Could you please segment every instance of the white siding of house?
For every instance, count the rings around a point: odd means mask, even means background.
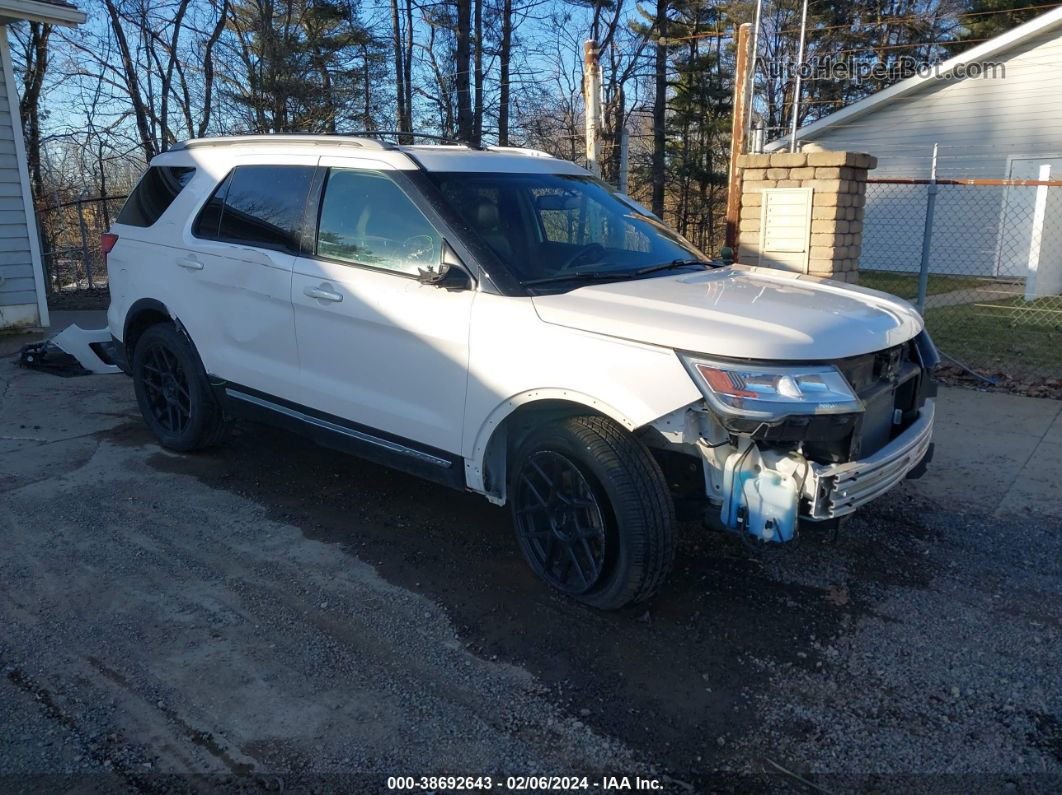
[[[17,110],[17,95],[9,84],[11,74],[10,57],[6,40],[7,29],[5,25],[0,30],[0,59],[3,67],[0,71],[0,328],[13,325],[31,325],[47,319],[40,316],[39,256],[37,252],[36,229],[33,219],[27,219],[26,170],[24,150],[21,139],[21,126],[17,118],[12,116],[12,109]]]
[[[1008,157],[1022,155],[1048,157],[1062,154],[1062,26],[1057,26],[988,60],[1005,65],[1005,77],[929,81],[912,93],[884,103],[861,115],[802,139],[828,149],[869,152],[879,159],[871,178],[929,178],[934,144],[938,145],[937,178],[1008,178]],[[930,256],[930,271],[984,276],[1019,275],[999,271],[1000,246],[1022,246],[1031,232],[1031,219],[1010,219],[1004,229],[1001,224],[1005,188],[942,186],[938,194]],[[868,185],[861,269],[919,270],[927,186],[872,185]]]
[[[1058,26],[990,59],[1005,65],[1005,78],[970,78],[958,81],[931,80],[914,92],[879,105],[865,114],[827,128],[803,141],[813,141],[828,149],[872,152],[880,162],[871,176],[928,178],[934,142],[939,145],[938,178],[988,177],[1005,178],[1008,155],[1062,153],[1062,26]]]

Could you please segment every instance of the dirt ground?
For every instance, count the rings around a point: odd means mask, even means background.
[[[640,776],[671,792],[745,791],[1060,791],[1062,781],[1062,522],[1027,510],[994,517],[969,498],[959,477],[945,497],[910,482],[864,511],[835,537],[807,535],[785,549],[751,549],[736,538],[685,527],[674,576],[652,604],[612,614],[592,611],[545,591],[519,559],[506,512],[486,502],[343,456],[275,430],[245,424],[221,450],[184,456],[161,451],[140,423],[127,377],[63,378],[19,370],[6,358],[0,371],[0,791],[125,791],[236,790],[385,791],[388,775],[494,776],[494,790],[519,775],[589,776],[589,789],[602,791],[602,776]]]

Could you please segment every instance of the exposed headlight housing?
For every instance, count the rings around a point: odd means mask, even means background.
[[[774,421],[793,415],[843,414],[864,411],[864,405],[838,369],[831,365],[818,364],[783,366],[715,361],[688,354],[679,355],[712,408],[725,416]]]

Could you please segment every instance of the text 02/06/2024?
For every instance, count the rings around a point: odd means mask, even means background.
[[[398,791],[463,791],[502,789],[510,791],[586,791],[591,790],[606,791],[663,791],[663,784],[659,779],[636,776],[604,776],[597,778],[577,776],[519,775],[496,779],[491,776],[392,776],[387,778],[387,789]]]

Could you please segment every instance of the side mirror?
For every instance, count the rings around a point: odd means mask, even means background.
[[[474,285],[473,279],[450,246],[444,242],[442,258],[438,268],[420,269],[417,279],[422,284],[434,286],[451,291],[459,291],[472,289]]]
[[[472,278],[461,266],[442,264],[439,269],[421,269],[417,278],[420,283],[437,287],[452,291],[459,291],[471,289],[473,285]]]

